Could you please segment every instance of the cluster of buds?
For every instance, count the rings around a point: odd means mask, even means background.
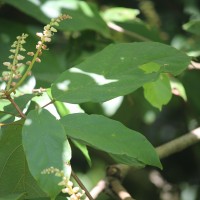
[[[59,22],[66,19],[72,18],[68,15],[64,14],[54,19],[51,19],[50,23],[45,26],[44,27],[44,31],[41,33],[37,33],[36,35],[41,38],[40,39],[37,44],[36,47],[36,52],[29,52],[26,54],[34,58],[28,61],[24,64],[21,62],[25,57],[19,53],[26,50],[22,47],[28,35],[27,34],[23,34],[20,36],[18,36],[16,41],[12,45],[10,50],[12,54],[8,58],[13,60],[11,64],[11,62],[5,62],[2,64],[7,67],[8,71],[2,73],[2,80],[8,82],[6,90],[12,92],[14,92],[15,89],[20,86],[25,79],[26,77],[31,75],[31,70],[35,62],[36,62],[40,63],[41,61],[40,57],[42,54],[42,50],[47,50],[46,42],[51,42],[51,38],[56,31],[57,33],[57,30],[53,27],[55,26],[59,26]],[[19,70],[20,67],[24,66],[27,65],[28,67],[23,75],[21,75],[21,70]],[[20,79],[17,84],[16,83],[16,79]],[[10,86],[14,87],[10,91]]]
[[[43,55],[42,54],[42,50],[46,50],[47,48],[47,46],[43,43],[47,42],[51,42],[51,38],[57,30],[57,29],[53,27],[55,26],[59,26],[59,23],[63,20],[72,18],[68,15],[64,14],[54,19],[51,19],[51,22],[45,26],[44,25],[44,29],[43,32],[39,32],[35,34],[39,37],[40,37],[40,42],[39,40],[36,46],[37,51],[38,49],[38,56]],[[41,62],[40,58],[38,57],[36,58],[36,62]],[[32,51],[32,56],[34,55]]]
[[[36,34],[40,39],[37,44],[36,47],[37,50],[36,53],[32,52],[28,52],[27,55],[32,56],[34,56],[34,61],[40,63],[41,61],[40,57],[42,54],[42,50],[47,50],[47,45],[44,43],[48,42],[51,42],[51,38],[57,30],[57,29],[52,26],[59,26],[59,22],[61,22],[63,20],[71,18],[69,15],[64,14],[54,19],[51,19],[51,22],[45,26],[43,32],[37,32]],[[26,63],[27,65],[31,65],[33,61],[27,61]]]
[[[28,35],[23,33],[21,36],[17,36],[16,39],[17,39],[11,46],[10,52],[13,53],[8,57],[13,61],[11,62],[4,62],[3,65],[6,66],[8,71],[4,72],[3,72],[2,76],[2,80],[7,81],[15,79],[17,79],[21,78],[20,68],[24,65],[22,62],[23,61],[25,57],[19,53],[22,52],[26,51],[23,46],[26,42],[25,40],[28,36]],[[11,84],[13,87],[15,84],[14,80]]]
[[[85,193],[85,191],[80,189],[79,187],[73,187],[73,183],[69,180],[68,180],[66,176],[65,176],[63,171],[53,167],[52,167],[45,169],[40,173],[45,174],[56,174],[54,175],[62,178],[62,181],[58,183],[58,185],[63,187],[62,191],[63,193],[67,193],[70,197],[69,196],[69,200],[80,200],[81,198]]]

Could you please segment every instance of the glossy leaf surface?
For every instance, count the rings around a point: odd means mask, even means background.
[[[55,196],[59,193],[61,188],[57,185],[61,179],[53,174],[48,175],[40,173],[45,169],[52,167],[57,168],[60,170],[65,170],[65,167],[71,158],[71,150],[68,142],[66,136],[63,126],[46,110],[33,110],[35,111],[30,111],[25,122],[22,132],[23,136],[23,144],[25,151],[30,171],[33,176],[37,181],[40,186],[51,198],[55,198]]]
[[[121,159],[121,156],[125,156],[130,159],[129,165],[134,165],[138,166],[151,165],[156,166],[162,168],[162,166],[156,153],[153,147],[147,140],[144,136],[137,132],[129,129],[125,127],[125,126],[118,122],[99,115],[89,115],[81,113],[77,114],[71,114],[64,117],[60,120],[64,127],[67,135],[72,139],[79,140],[87,145],[92,147],[106,152],[117,157],[118,154]],[[128,162],[121,162],[126,164]]]
[[[52,84],[52,96],[57,100],[71,103],[94,102],[101,102],[109,100],[113,98],[131,93],[148,82],[156,81],[160,74],[166,72],[175,75],[179,74],[188,66],[190,59],[187,55],[169,46],[154,42],[139,42],[141,43],[118,44],[110,45],[95,55],[86,60],[80,64],[62,73],[58,79]],[[149,63],[153,63],[157,65],[156,71],[148,72],[140,67],[148,64]]]

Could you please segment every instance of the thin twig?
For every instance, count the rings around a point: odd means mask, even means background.
[[[131,197],[131,196],[123,186],[122,187],[121,181],[116,178],[112,178],[109,182],[110,182],[110,186],[113,192],[117,195],[120,200],[136,200]]]
[[[94,200],[95,199],[99,196],[99,194],[103,192],[107,186],[107,181],[104,179],[103,179],[99,181],[96,185],[90,192],[90,193]],[[89,200],[89,198],[84,199],[87,200]]]
[[[188,67],[190,69],[198,69],[199,71],[200,67],[200,63],[194,62],[196,61],[191,61],[191,62]]]
[[[10,95],[7,95],[7,98],[13,105],[18,112],[19,114],[22,118],[26,118],[26,117],[23,113],[19,107],[11,97]]]
[[[44,108],[49,105],[55,102],[55,99],[52,100],[48,103],[41,107]]]
[[[193,130],[189,133],[182,136],[156,148],[156,150],[160,159],[162,159],[168,156],[181,151],[186,148],[198,142],[199,142],[200,138],[200,127],[198,128]]]
[[[88,200],[94,200],[90,193],[89,192],[81,181],[78,177],[73,171],[73,169],[71,173],[72,176],[78,184],[85,192],[86,196],[90,199]]]
[[[41,87],[37,89],[33,89],[32,92],[35,93],[42,93],[47,91],[47,89]]]

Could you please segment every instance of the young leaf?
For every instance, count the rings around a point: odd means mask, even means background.
[[[170,83],[172,91],[173,94],[178,96],[182,97],[185,102],[187,101],[187,97],[185,89],[182,83],[177,79],[173,77],[170,77]]]
[[[149,143],[145,137],[137,132],[129,129],[124,126],[118,122],[99,115],[89,115],[82,113],[77,114],[71,114],[64,117],[60,120],[64,127],[67,135],[72,139],[79,140],[87,145],[92,147],[109,153],[113,156],[119,155],[120,158],[118,160],[123,156],[130,159],[129,164],[142,166],[147,165],[151,165],[156,166],[162,168],[161,164],[153,146]]]
[[[140,12],[138,9],[134,9],[119,7],[115,7],[113,8],[109,8],[104,11],[103,16],[105,20],[109,22],[110,21],[116,21],[114,22],[118,21],[121,22],[126,21],[130,21],[136,18],[137,14],[138,16]]]
[[[183,29],[191,33],[198,35],[200,35],[200,20],[192,20],[187,23],[183,25]]]
[[[35,180],[31,175],[28,168],[23,149],[21,140],[22,140],[21,134],[23,121],[18,121],[8,126],[3,126],[0,130],[1,130],[0,135],[0,188],[0,195],[4,200],[9,199],[17,199],[20,194],[26,194],[26,198],[46,197],[46,195],[40,188]]]
[[[156,81],[160,74],[167,72],[175,75],[179,74],[188,66],[190,59],[187,55],[169,46],[160,43],[152,42],[134,42],[136,43],[131,43],[110,45],[95,55],[86,60],[82,63],[64,72],[60,76],[52,85],[52,95],[56,100],[70,103],[95,102],[101,102],[109,100],[119,96],[125,95],[134,91],[146,83]],[[146,67],[148,63],[154,64],[152,73],[147,73]]]
[[[47,110],[43,109],[38,111],[34,110],[29,112],[25,121],[24,126],[22,130],[22,137],[23,145],[26,155],[30,171],[33,176],[37,181],[40,186],[51,198],[55,198],[58,193],[59,193],[61,188],[58,185],[60,178],[54,175],[40,174],[43,170],[52,166],[61,170],[65,170],[66,163],[70,162],[71,156],[71,151],[70,146],[66,138],[66,135],[63,127],[61,123],[54,118]]]
[[[163,105],[167,104],[171,98],[172,96],[171,88],[169,80],[169,78],[165,75],[163,73],[157,81],[144,84],[143,89],[144,87],[144,95],[147,100],[154,106],[161,110]]]

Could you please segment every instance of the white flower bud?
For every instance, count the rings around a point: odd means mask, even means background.
[[[17,44],[15,41],[11,46],[12,48],[16,48]]]
[[[26,42],[24,39],[20,41],[21,44],[25,44]]]
[[[32,56],[34,56],[34,52],[27,52],[27,55]]]
[[[7,58],[12,59],[14,58],[14,55],[11,55]]]
[[[53,27],[52,26],[50,30],[53,32],[57,32],[57,30]]]
[[[20,51],[27,51],[22,47],[21,46]]]
[[[50,30],[47,30],[43,31],[44,36],[49,37],[53,36],[52,35],[51,31]]]
[[[8,67],[12,64],[10,62],[3,62],[3,65]]]
[[[50,29],[50,25],[48,23],[45,27],[44,25],[44,30],[49,30]]]
[[[58,22],[54,22],[53,25],[55,26],[59,26]]]
[[[16,51],[16,49],[10,49],[10,52],[15,53]]]
[[[73,186],[73,182],[69,181],[68,180],[68,184],[71,188]]]
[[[23,60],[25,57],[19,54],[17,56],[17,60]]]
[[[45,37],[44,41],[47,42],[51,42],[51,38]]]
[[[42,36],[43,38],[43,33],[39,32],[37,32],[36,35],[41,38]]]
[[[41,59],[37,57],[35,61],[39,63],[41,62]]]
[[[30,76],[32,75],[32,72],[30,70],[27,75]]]
[[[79,191],[79,187],[74,187],[73,190],[74,193],[77,193]]]
[[[11,85],[12,86],[14,87],[16,84],[16,82],[12,82]]]
[[[29,65],[31,64],[31,61],[27,61],[26,64]]]
[[[23,63],[19,63],[16,65],[18,68],[23,66]]]
[[[2,78],[4,81],[8,81],[9,80],[9,76],[3,76]]]
[[[71,195],[69,199],[72,200],[78,200],[79,198],[74,194],[72,195]]]

